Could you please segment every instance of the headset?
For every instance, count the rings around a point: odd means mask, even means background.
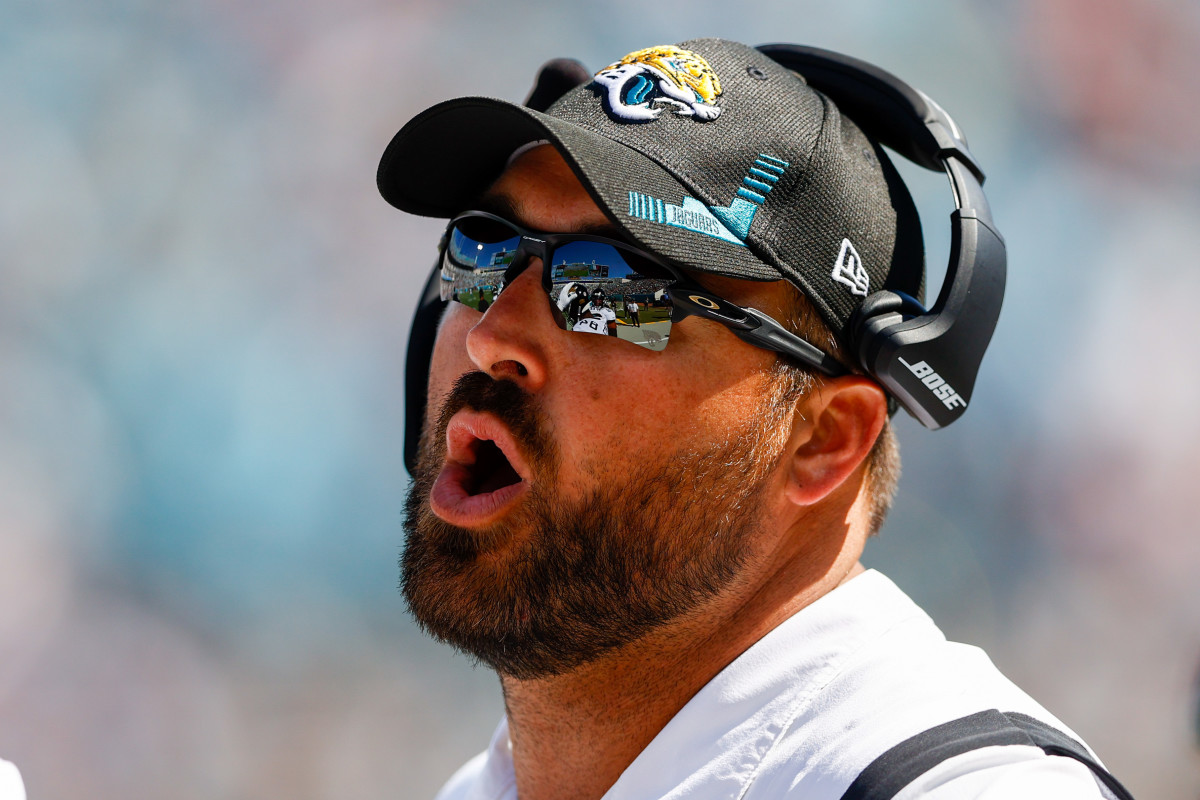
[[[1006,251],[982,188],[985,177],[957,124],[935,101],[890,73],[866,62],[831,51],[792,44],[766,44],[756,48],[823,93],[868,136],[924,168],[946,172],[953,190],[955,209],[951,214],[951,249],[944,281],[933,307],[926,309],[916,299],[895,291],[878,291],[867,297],[849,323],[850,349],[859,366],[885,388],[891,398],[928,429],[939,429],[957,420],[969,405],[978,370],[998,320],[1006,281]],[[447,302],[440,299],[440,264],[435,264],[424,288],[411,326],[406,365],[406,424],[404,458],[410,473],[414,472],[424,419],[431,357],[438,324]],[[543,112],[560,96],[591,79],[591,74],[575,60],[557,59],[544,65],[525,106]]]

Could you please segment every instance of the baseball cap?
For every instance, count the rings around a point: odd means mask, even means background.
[[[632,52],[559,98],[544,113],[500,99],[464,97],[437,104],[414,117],[393,138],[381,158],[377,179],[380,192],[391,205],[417,215],[449,217],[464,209],[500,175],[515,151],[541,139],[555,145],[600,208],[634,243],[686,269],[757,281],[787,280],[799,288],[844,342],[853,313],[870,294],[884,289],[922,297],[925,255],[914,202],[885,152],[826,96],[753,47],[721,39],[699,39]]]

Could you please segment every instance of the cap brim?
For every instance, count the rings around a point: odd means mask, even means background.
[[[755,256],[746,246],[670,224],[662,212],[666,204],[682,205],[684,197],[695,197],[695,192],[647,155],[586,128],[512,103],[491,98],[469,97],[442,102],[417,115],[395,135],[382,156],[377,175],[378,190],[390,204],[408,213],[445,218],[461,211],[490,186],[506,167],[509,157],[519,146],[544,138],[555,146],[600,208],[629,237],[647,249],[683,267],[750,280],[781,280],[784,276]],[[658,207],[645,208],[649,199],[659,199]]]

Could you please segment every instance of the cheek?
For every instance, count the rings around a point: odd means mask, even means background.
[[[577,430],[581,435],[557,437],[563,457],[563,481],[586,483],[625,475],[631,470],[650,470],[679,452],[703,452],[713,445],[734,441],[760,413],[768,386],[761,372],[745,368],[725,369],[703,359],[686,368],[656,369],[624,362],[611,364],[609,373],[594,368],[582,370],[559,386],[568,390],[556,392],[549,406],[559,430]]]
[[[466,346],[466,335],[480,317],[479,313],[457,302],[453,302],[448,307],[440,323],[432,355],[427,394],[427,420],[435,418],[444,397],[452,388],[456,380],[464,374],[476,370],[467,353]]]
[[[688,320],[679,326],[681,335],[671,346],[678,345],[679,367],[661,376],[657,382],[664,411],[674,418],[681,437],[694,432],[713,441],[723,441],[722,432],[737,427],[757,414],[769,387],[768,376],[775,359],[775,355],[745,345],[725,328],[711,324],[694,324],[685,329],[687,323],[700,321]]]
[[[691,449],[703,448],[713,443],[727,443],[737,438],[761,414],[767,386],[761,375],[730,376],[729,380],[705,394],[688,397],[679,409],[681,417],[685,422],[681,437]]]

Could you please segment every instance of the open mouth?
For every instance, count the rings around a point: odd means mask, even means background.
[[[463,487],[469,496],[494,492],[504,487],[518,483],[522,480],[499,446],[493,440],[474,440],[474,463],[467,465],[467,474],[463,481]]]
[[[446,437],[447,451],[445,464],[431,491],[430,506],[435,514],[450,523],[463,526],[486,524],[503,515],[511,504],[528,489],[529,470],[506,427],[493,416],[469,410],[456,413],[447,428]]]

